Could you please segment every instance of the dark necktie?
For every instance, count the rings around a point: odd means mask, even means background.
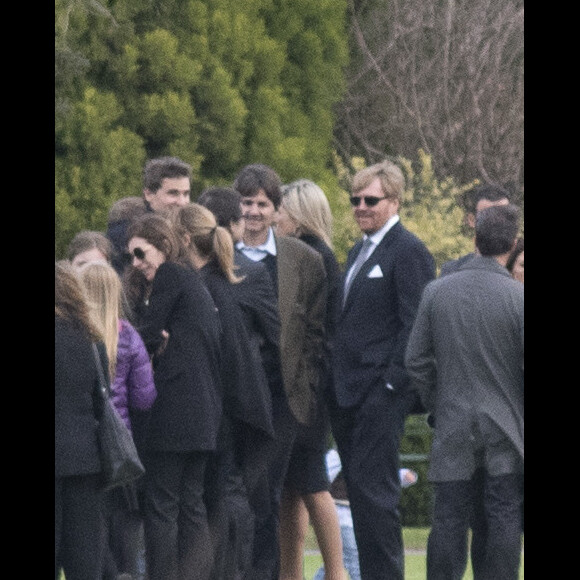
[[[271,255],[273,254],[268,253],[261,261],[265,264],[272,279],[276,293],[278,293],[277,266],[277,260],[276,256]]]
[[[345,285],[343,299],[343,307],[346,301],[347,296],[353,281],[356,276],[367,258],[370,250],[373,244],[369,237],[365,239],[360,250],[351,269],[350,277],[348,277]]]

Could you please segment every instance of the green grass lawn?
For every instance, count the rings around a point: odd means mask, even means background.
[[[405,554],[405,580],[424,580],[426,577],[426,558],[424,554]],[[429,532],[429,528],[403,528],[403,539],[404,545],[407,550],[425,550],[426,545]],[[306,554],[304,560],[304,575],[306,580],[311,580],[318,569],[322,564],[322,559],[320,555],[316,554]],[[305,545],[307,551],[319,550],[314,533],[311,527],[309,527]],[[463,580],[473,580],[470,562],[468,566]],[[519,575],[520,580],[524,580],[524,556],[522,552],[522,557]],[[65,580],[62,574],[58,580]]]
[[[405,580],[424,580],[426,577],[426,556],[423,554],[407,554],[405,557]],[[430,528],[403,528],[403,538],[405,549],[421,550],[425,549]],[[306,580],[311,580],[318,569],[322,564],[322,559],[320,555],[310,555],[305,555],[304,570],[304,575]],[[310,528],[306,540],[306,549],[310,551],[319,549],[312,528]],[[468,566],[463,580],[473,580],[472,572],[470,563],[468,561]],[[520,580],[524,580],[524,557],[522,552],[522,557],[519,576]]]

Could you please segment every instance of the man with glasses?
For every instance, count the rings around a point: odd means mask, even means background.
[[[406,416],[415,403],[408,389],[409,379],[404,366],[404,353],[423,289],[435,276],[434,260],[422,241],[402,226],[398,213],[404,188],[404,177],[400,168],[386,159],[361,171],[354,176],[351,201],[355,218],[364,236],[349,252],[337,319],[335,336],[332,342],[334,392],[335,400],[330,407],[331,423],[344,471],[359,555],[362,580],[401,580],[404,576],[404,555],[400,518],[398,510],[401,489],[399,477],[399,446]]]
[[[119,211],[114,211],[115,207],[111,208],[107,230],[107,236],[113,244],[114,250],[112,264],[120,275],[131,261],[132,257],[126,253],[127,235],[127,228],[132,219],[143,213],[164,211],[174,206],[183,206],[190,202],[191,186],[191,166],[177,157],[164,156],[148,160],[143,169],[143,197],[139,204],[129,197],[118,201]]]

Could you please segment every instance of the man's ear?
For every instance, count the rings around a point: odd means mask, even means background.
[[[144,188],[143,191],[143,195],[146,201],[149,202],[150,202],[151,197],[155,195],[155,192],[154,192],[147,188]]]
[[[471,212],[470,212],[466,214],[465,218],[465,222],[470,228],[475,229],[475,224],[476,220],[475,218],[475,214]]]

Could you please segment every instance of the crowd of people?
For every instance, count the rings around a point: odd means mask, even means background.
[[[309,521],[316,534],[324,565],[315,577],[342,580],[395,580],[404,578],[404,554],[399,506],[401,490],[417,481],[417,474],[399,466],[399,447],[409,413],[427,413],[434,433],[428,478],[435,486],[433,524],[427,548],[427,578],[461,578],[466,567],[468,528],[474,533],[470,551],[475,578],[517,579],[523,522],[523,238],[518,239],[521,217],[505,189],[494,185],[475,186],[465,197],[466,222],[474,231],[474,252],[443,266],[439,277],[427,246],[404,226],[399,215],[406,181],[400,168],[388,159],[355,173],[349,200],[362,237],[350,251],[342,271],[332,249],[332,214],[324,190],[306,178],[285,185],[272,167],[258,163],[243,167],[228,187],[208,187],[192,202],[190,165],[175,157],[159,157],[144,164],[142,195],[122,198],[110,207],[106,231],[81,231],[71,240],[66,260],[55,261],[55,580],[62,571],[68,580],[303,580],[304,538]],[[106,491],[101,488],[97,431],[100,412],[97,371],[91,348],[98,345],[113,404],[132,433],[146,472],[138,481]]]

